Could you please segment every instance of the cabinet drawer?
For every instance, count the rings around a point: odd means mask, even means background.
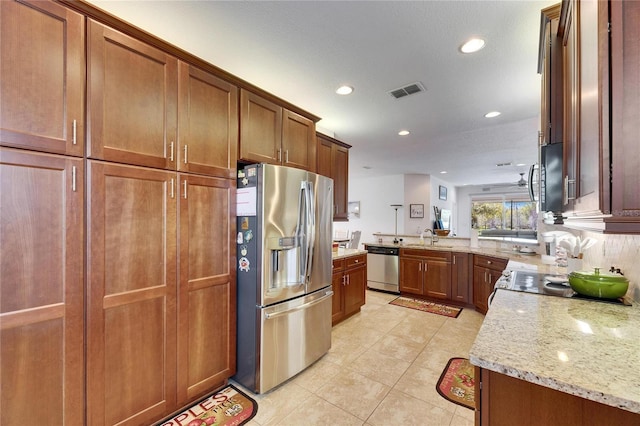
[[[452,256],[450,251],[431,250],[425,249],[401,249],[401,256],[407,256],[424,258],[440,260],[450,262]]]
[[[333,262],[333,272],[340,271],[341,271],[344,269],[345,265],[345,259],[343,258],[339,259],[334,259]]]
[[[360,255],[348,257],[344,259],[345,264],[345,268],[351,268],[359,266],[366,265],[366,255],[362,254],[364,255]]]
[[[487,256],[479,255],[474,255],[474,266],[479,266],[497,270],[502,272],[506,267],[508,261],[504,259]]]

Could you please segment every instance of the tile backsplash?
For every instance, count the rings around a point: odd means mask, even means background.
[[[612,266],[619,268],[630,281],[630,288],[627,294],[637,302],[640,302],[640,261],[640,235],[623,235],[601,234],[589,232],[584,232],[580,235],[584,238],[588,237],[596,239],[599,242],[584,253],[583,269],[597,267],[608,270]]]

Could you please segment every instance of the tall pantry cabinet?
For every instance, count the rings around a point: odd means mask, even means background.
[[[1,26],[0,203],[0,336],[1,424],[23,423],[25,412],[54,424],[151,424],[224,383],[235,371],[235,171],[238,141],[238,88],[220,78],[184,62],[154,46],[74,12],[54,2],[1,1]]]
[[[52,2],[26,2],[0,1],[0,341],[0,425],[24,424],[26,419],[44,419],[51,424],[84,424],[84,292],[83,277],[84,255],[84,169],[82,156],[84,151],[84,25],[82,16]]]

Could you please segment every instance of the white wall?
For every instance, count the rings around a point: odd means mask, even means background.
[[[395,211],[390,204],[400,204],[404,206],[398,209],[397,222],[397,234],[416,235],[418,229],[432,228],[435,217],[433,210],[434,205],[442,208],[452,210],[452,230],[456,230],[456,192],[454,187],[441,179],[425,174],[408,174],[387,176],[350,179],[349,184],[349,201],[360,201],[360,217],[350,217],[348,222],[334,222],[334,230],[354,232],[358,230],[362,231],[361,243],[374,242],[373,233],[395,234]],[[424,218],[410,218],[410,204],[424,204]],[[447,201],[437,199],[440,184],[448,188]]]

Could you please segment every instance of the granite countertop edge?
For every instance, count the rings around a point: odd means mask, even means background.
[[[640,380],[640,369],[633,370],[634,361],[640,358],[637,343],[640,339],[637,323],[640,318],[640,306],[622,306],[590,301],[579,301],[503,290],[497,292],[479,333],[470,351],[469,358],[472,364],[492,371],[624,410],[640,414],[640,393],[637,384]],[[529,316],[543,311],[548,318],[537,318],[529,323],[525,321],[506,321],[519,311]],[[622,338],[611,338],[610,321],[619,321],[616,325]],[[588,323],[593,329],[593,333],[579,332],[579,322]],[[567,351],[569,361],[558,361],[556,353]],[[560,323],[559,327],[552,327],[554,322]],[[620,366],[629,366],[627,370]]]

